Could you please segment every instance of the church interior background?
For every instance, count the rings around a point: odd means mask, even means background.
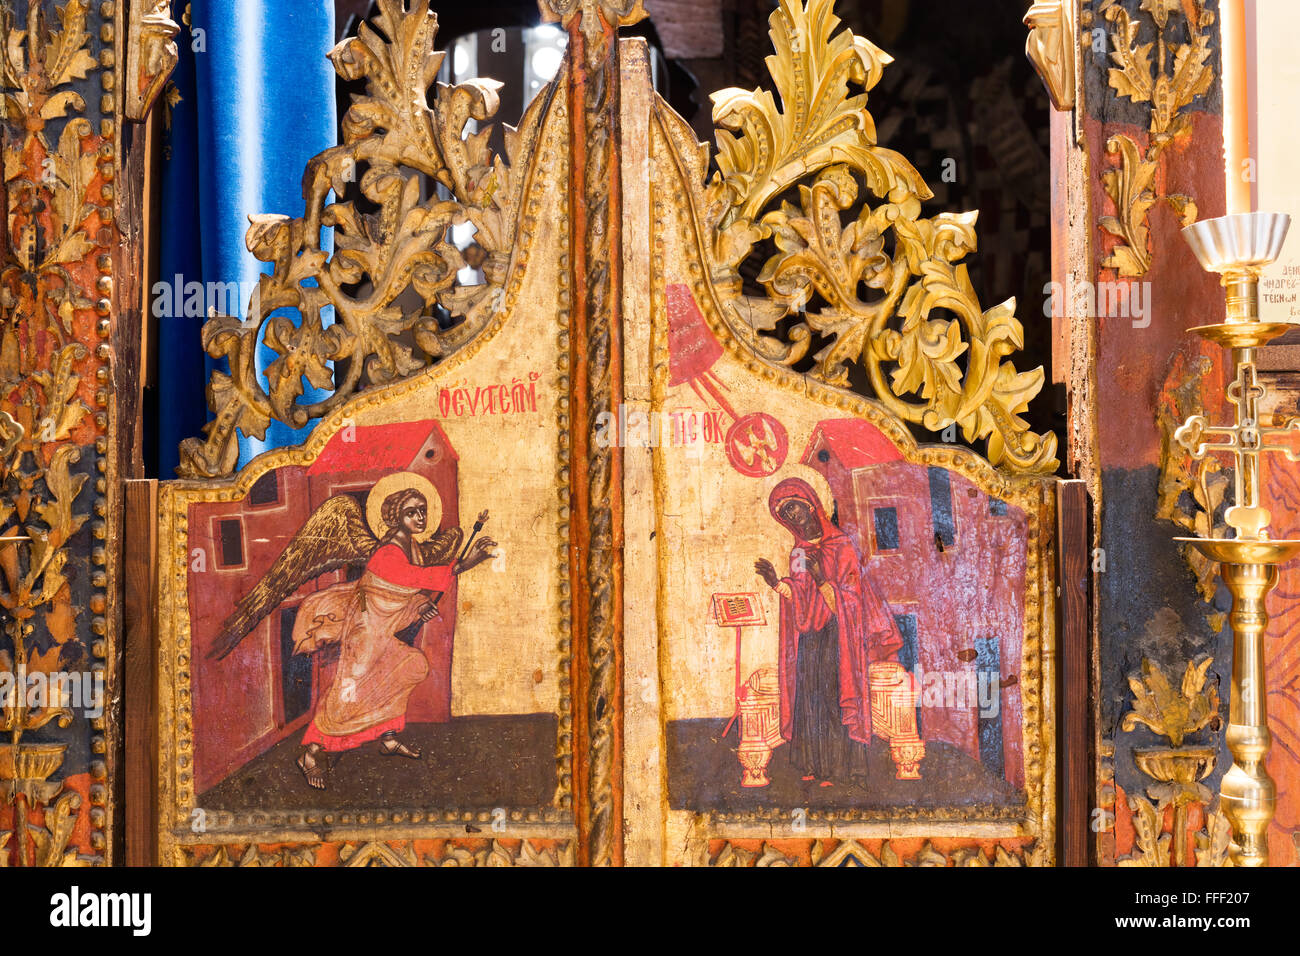
[[[789,0],[351,0],[4,0],[0,5],[0,206],[0,679],[0,863],[9,866],[468,865],[1296,866],[1300,859],[1300,550],[1299,323],[1286,225],[1293,200],[1287,4],[1201,0]]]

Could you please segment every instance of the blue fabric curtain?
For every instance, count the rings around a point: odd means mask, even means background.
[[[204,390],[214,365],[200,347],[200,329],[209,305],[244,318],[258,274],[272,267],[256,260],[243,244],[250,214],[263,212],[302,216],[301,179],[309,158],[337,143],[335,73],[326,55],[335,43],[334,0],[191,0],[191,25],[177,37],[181,57],[173,79],[180,98],[171,97],[169,128],[164,131],[161,185],[160,264],[155,290],[168,298],[154,304],[158,330],[157,390],[154,401],[157,441],[154,458],[159,478],[171,478],[178,461],[177,445],[186,437],[198,436],[209,417]],[[274,421],[263,441],[241,436],[240,466],[267,448],[299,442],[310,426],[297,431]],[[258,367],[263,370],[275,355],[262,347]],[[225,297],[233,282],[239,294]]]

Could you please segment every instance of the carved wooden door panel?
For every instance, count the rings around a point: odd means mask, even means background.
[[[891,58],[838,25],[827,2],[781,3],[770,22],[775,55],[767,60],[776,94],[728,90],[715,95],[716,173],[686,124],[663,103],[624,99],[624,169],[649,162],[648,198],[625,186],[625,230],[642,215],[649,232],[649,324],[626,327],[626,475],[653,476],[654,509],[627,509],[627,667],[625,780],[630,862],[699,865],[1047,865],[1055,859],[1054,481],[1055,437],[1035,435],[1017,415],[1042,385],[1043,371],[1019,372],[1008,357],[1022,337],[1012,300],[989,308],[978,303],[961,261],[975,246],[975,214],[924,216],[929,189],[906,158],[876,142],[867,97]],[[947,443],[919,445],[908,422],[944,436]],[[986,443],[988,459],[951,441],[959,430],[967,441]],[[632,620],[633,594],[658,596]]]
[[[292,305],[304,318],[298,327],[272,320],[265,340],[283,355],[264,390],[251,368],[261,323],[213,319],[204,334],[209,353],[228,357],[232,373],[212,383],[217,416],[206,436],[183,447],[183,480],[165,483],[159,496],[160,700],[159,857],[165,864],[562,864],[584,858],[575,817],[571,535],[570,278],[569,109],[567,80],[561,78],[533,102],[497,157],[481,135],[461,138],[467,122],[490,120],[498,102],[490,80],[438,87],[428,108],[423,95],[439,68],[434,15],[394,3],[331,54],[341,75],[364,78],[368,89],[344,120],[344,143],[314,160],[305,216],[256,216],[249,233],[249,248],[275,268],[259,289],[261,314]],[[304,415],[322,418],[307,443],[261,456],[234,475],[235,434]],[[474,223],[479,283],[455,281],[469,258],[447,240],[451,225]],[[334,391],[314,406],[301,401],[302,379],[329,381],[325,360],[334,361]],[[377,211],[337,200],[357,169],[361,192]],[[334,230],[333,254],[318,248],[321,225]],[[323,329],[319,310],[328,304],[337,319]],[[426,199],[424,177],[444,190]]]
[[[641,11],[591,4],[554,10],[569,32],[567,64],[493,156],[466,124],[495,118],[495,84],[432,85],[439,63],[433,14],[393,2],[331,55],[341,74],[368,84],[344,120],[344,142],[310,164],[303,217],[254,216],[248,247],[271,267],[245,321],[217,316],[205,328],[204,346],[232,368],[213,379],[214,423],[183,447],[183,478],[161,486],[158,507],[159,860],[172,865],[320,865],[885,863],[1048,864],[1054,859],[1054,490],[1055,438],[1033,434],[1020,415],[1044,378],[1011,362],[1022,335],[1012,303],[978,303],[961,261],[975,246],[975,214],[924,216],[928,187],[907,159],[876,142],[866,98],[891,58],[838,25],[828,0],[783,2],[771,21],[778,95],[725,91],[715,97],[717,173],[685,122],[652,92],[645,44],[615,35]],[[265,453],[235,473],[237,433],[313,418],[321,420],[303,445]],[[252,371],[259,340],[281,354],[263,385]],[[354,170],[372,212],[342,197]],[[474,225],[473,247],[452,246],[448,227]],[[302,379],[333,391],[308,404]],[[290,306],[303,322],[260,319]],[[321,226],[333,230],[333,253],[320,249]]]

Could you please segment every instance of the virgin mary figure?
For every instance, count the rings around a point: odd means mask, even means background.
[[[775,486],[768,499],[772,517],[793,534],[789,576],[780,577],[771,562],[761,558],[755,565],[756,572],[780,595],[778,676],[780,687],[781,735],[790,745],[790,757],[806,781],[819,780],[821,786],[867,774],[867,745],[872,737],[868,666],[873,661],[895,659],[903,639],[892,614],[870,580],[852,540],[830,521],[812,485],[800,478],[787,478]]]

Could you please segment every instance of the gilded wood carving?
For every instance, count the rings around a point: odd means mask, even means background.
[[[1210,788],[1201,783],[1215,768],[1218,753],[1213,745],[1186,744],[1186,739],[1204,728],[1220,725],[1218,688],[1206,679],[1214,660],[1207,655],[1197,662],[1188,661],[1177,687],[1159,667],[1144,657],[1140,674],[1130,675],[1129,684],[1133,695],[1132,708],[1122,719],[1121,730],[1130,733],[1141,725],[1168,740],[1168,746],[1135,748],[1133,755],[1138,768],[1151,782],[1142,794],[1123,794],[1124,810],[1130,814],[1134,835],[1133,851],[1117,860],[1119,866],[1169,867],[1225,865],[1231,831],[1226,816],[1212,809],[1217,803]]]
[[[1161,198],[1168,202],[1187,226],[1198,219],[1197,206],[1192,196],[1178,193],[1159,196],[1156,178],[1162,153],[1175,140],[1188,137],[1191,127],[1187,108],[1210,89],[1214,76],[1208,62],[1211,56],[1209,27],[1215,19],[1200,0],[1143,0],[1140,8],[1154,28],[1155,42],[1138,42],[1143,24],[1115,0],[1104,0],[1097,11],[1114,25],[1108,82],[1117,93],[1137,103],[1151,103],[1149,132],[1145,149],[1131,136],[1116,133],[1107,143],[1107,153],[1117,157],[1120,165],[1102,174],[1102,183],[1116,210],[1116,216],[1102,216],[1099,227],[1120,240],[1102,264],[1124,276],[1143,276],[1150,270],[1152,256],[1147,218],[1150,210]],[[1182,22],[1188,42],[1172,42],[1169,27]]]
[[[1013,298],[986,310],[980,305],[961,260],[976,248],[976,212],[921,217],[921,204],[933,193],[905,157],[877,143],[874,121],[866,108],[868,96],[892,58],[866,39],[837,28],[830,0],[783,3],[770,19],[775,54],[767,60],[781,105],[766,91],[724,90],[713,95],[718,169],[701,200],[712,241],[707,253],[714,281],[724,293],[728,326],[762,356],[789,366],[813,356],[813,377],[837,386],[848,382],[846,363],[862,363],[878,400],[897,416],[936,432],[956,423],[968,442],[987,441],[989,461],[1029,473],[1051,473],[1056,467],[1054,435],[1035,435],[1019,415],[1044,384],[1042,369],[1020,373],[1006,357],[1024,345]],[[738,266],[767,237],[777,246],[758,276],[767,298],[742,295]],[[798,182],[799,205],[772,202]],[[857,216],[845,223],[844,211],[853,209]]]
[[[171,0],[152,0],[152,3],[129,3],[128,10],[127,58],[123,96],[124,115],[131,120],[142,120],[147,116],[179,59],[175,39],[180,27],[170,18]]]
[[[1012,843],[1008,846],[996,841],[864,840],[813,840],[802,844],[795,841],[759,842],[756,848],[751,841],[727,841],[709,861],[710,866],[723,868],[812,866],[818,867],[860,866],[870,868],[897,867],[1024,867],[1027,846]]]
[[[1063,111],[1075,108],[1079,37],[1075,19],[1075,0],[1037,0],[1022,18],[1030,30],[1026,43],[1026,54],[1043,80],[1054,108]]]
[[[1228,499],[1231,479],[1217,460],[1209,457],[1197,464],[1175,439],[1176,429],[1187,419],[1204,411],[1205,376],[1213,370],[1213,363],[1208,357],[1197,355],[1189,361],[1180,356],[1171,372],[1168,385],[1162,391],[1157,409],[1157,422],[1161,435],[1159,480],[1156,518],[1169,521],[1197,536],[1212,537],[1226,534],[1228,528],[1222,513],[1231,503]],[[1205,602],[1213,602],[1217,588],[1217,566],[1193,547],[1185,546],[1180,550],[1196,577],[1198,593]],[[1216,632],[1224,620],[1222,613],[1209,615]]]
[[[714,96],[719,172],[706,182],[707,153],[682,120],[658,100],[649,115],[652,323],[645,342],[629,339],[629,355],[648,346],[650,414],[617,422],[619,445],[651,448],[656,500],[653,541],[660,715],[656,741],[629,735],[629,753],[662,752],[662,863],[817,863],[831,837],[853,836],[865,862],[921,858],[928,865],[978,865],[1010,855],[1039,865],[1052,861],[1054,728],[1049,483],[1031,474],[1054,468],[1055,438],[1030,434],[1015,414],[1041,384],[1042,372],[1020,373],[1004,361],[1021,335],[1010,303],[987,312],[978,308],[959,260],[974,247],[974,215],[920,218],[926,187],[905,157],[876,144],[864,97],[890,59],[866,40],[838,30],[828,3],[782,3],[771,19],[776,55],[768,59],[782,106],[767,92],[724,91]],[[959,422],[970,439],[985,438],[1002,471],[966,448],[915,444],[906,422],[940,428]],[[768,297],[744,295],[737,265],[769,237],[775,246],[758,275]],[[873,396],[865,399],[843,389],[848,363],[866,366]],[[917,838],[914,846],[867,843],[892,834]],[[861,282],[882,294],[868,303],[856,298]],[[800,205],[767,206],[797,188]],[[944,686],[974,688],[971,698],[945,696]],[[1001,851],[976,845],[979,838],[1008,841]],[[986,583],[979,597],[963,589],[976,579]],[[806,376],[789,367],[813,358]],[[954,840],[942,852],[925,840]],[[627,587],[651,586],[640,574]]]
[[[205,440],[189,439],[182,446],[182,477],[214,477],[231,474],[238,457],[237,431],[260,438],[273,418],[298,427],[332,412],[362,388],[401,379],[458,350],[498,316],[504,296],[504,275],[515,236],[522,171],[517,160],[534,138],[543,98],[536,98],[517,129],[506,130],[506,162],[488,149],[489,127],[464,137],[467,122],[491,119],[498,107],[496,80],[476,80],[452,86],[434,81],[445,54],[435,51],[436,16],[429,10],[405,11],[399,0],[381,0],[379,17],[329,54],[341,78],[366,81],[366,90],[343,118],[343,143],[315,157],[306,171],[307,209],[295,220],[279,214],[252,214],[246,241],[250,252],[275,268],[261,279],[243,319],[217,315],[203,327],[203,345],[211,357],[228,359],[231,372],[213,375],[208,400],[216,417],[207,427]],[[362,194],[380,210],[365,214],[349,202],[326,202],[358,179]],[[475,244],[463,254],[447,239],[450,226],[466,222],[475,225]],[[259,341],[279,356],[266,369],[266,387],[254,368]],[[466,265],[481,266],[487,281],[477,285],[458,284],[456,271]],[[305,381],[330,395],[317,401],[301,402]],[[333,254],[320,249],[321,228],[331,229],[335,243]],[[433,201],[422,198],[420,176],[437,185]],[[435,305],[460,320],[443,329]],[[419,305],[405,305],[398,298],[410,288],[418,295]],[[288,306],[300,314],[298,322],[271,313]],[[345,362],[346,374],[336,378],[328,364]],[[434,107],[425,106],[425,92],[435,86]],[[332,309],[334,321],[327,325],[322,313]]]
[[[0,751],[0,866],[99,866],[112,862],[111,756],[115,734],[111,667],[115,651],[116,473],[110,403],[114,291],[112,251],[117,243],[115,180],[118,172],[115,27],[112,3],[95,10],[81,0],[69,0],[52,8],[31,2],[20,19],[11,3],[0,6],[0,100],[2,104],[4,237],[0,238],[0,511],[0,606],[5,612],[0,644],[5,742]]]
[[[465,123],[495,111],[495,80],[439,86],[431,110],[422,105],[443,54],[433,51],[436,17],[422,6],[383,2],[380,16],[331,54],[341,72],[370,84],[346,116],[344,142],[309,165],[312,200],[304,220],[257,215],[249,232],[250,249],[275,266],[250,305],[255,318],[292,304],[304,321],[270,320],[262,339],[280,345],[269,391],[251,391],[251,366],[241,366],[260,335],[257,327],[219,316],[205,327],[208,350],[232,357],[233,376],[213,379],[218,419],[188,460],[199,473],[233,467],[233,429],[326,414],[303,447],[267,452],[230,479],[201,477],[165,485],[160,497],[161,703],[164,724],[159,835],[163,863],[193,865],[557,865],[581,860],[589,850],[575,815],[588,790],[576,777],[574,640],[570,558],[571,276],[545,268],[570,255],[569,98],[563,76],[540,93],[506,141],[511,167],[486,152],[487,128],[461,139]],[[354,169],[379,212],[364,216],[345,203],[323,204]],[[463,252],[449,242],[448,228],[463,221],[475,226],[474,243]],[[299,405],[302,375],[333,394],[316,405]],[[486,282],[457,286],[457,270],[480,264]],[[334,230],[333,254],[323,253],[314,237],[322,224]],[[366,276],[369,292],[353,297],[342,288]],[[352,355],[350,377],[325,364]],[[608,762],[588,761],[593,773],[609,781]],[[319,321],[325,304],[335,307],[335,325]],[[444,328],[435,303],[460,320]],[[421,306],[395,304],[411,288]]]
[[[572,286],[575,292],[570,356],[574,379],[572,471],[574,517],[570,537],[572,579],[586,585],[576,618],[578,680],[585,706],[577,721],[578,763],[586,782],[579,810],[581,863],[611,866],[622,862],[622,812],[614,784],[622,758],[622,729],[616,702],[623,692],[618,639],[622,629],[622,515],[623,477],[621,451],[613,444],[593,441],[600,423],[623,406],[621,339],[623,284],[620,144],[616,125],[621,100],[617,29],[645,18],[641,0],[562,0],[556,4],[540,0],[543,16],[561,21],[569,35],[571,141],[575,146],[570,188],[583,204],[586,214],[574,217]]]

